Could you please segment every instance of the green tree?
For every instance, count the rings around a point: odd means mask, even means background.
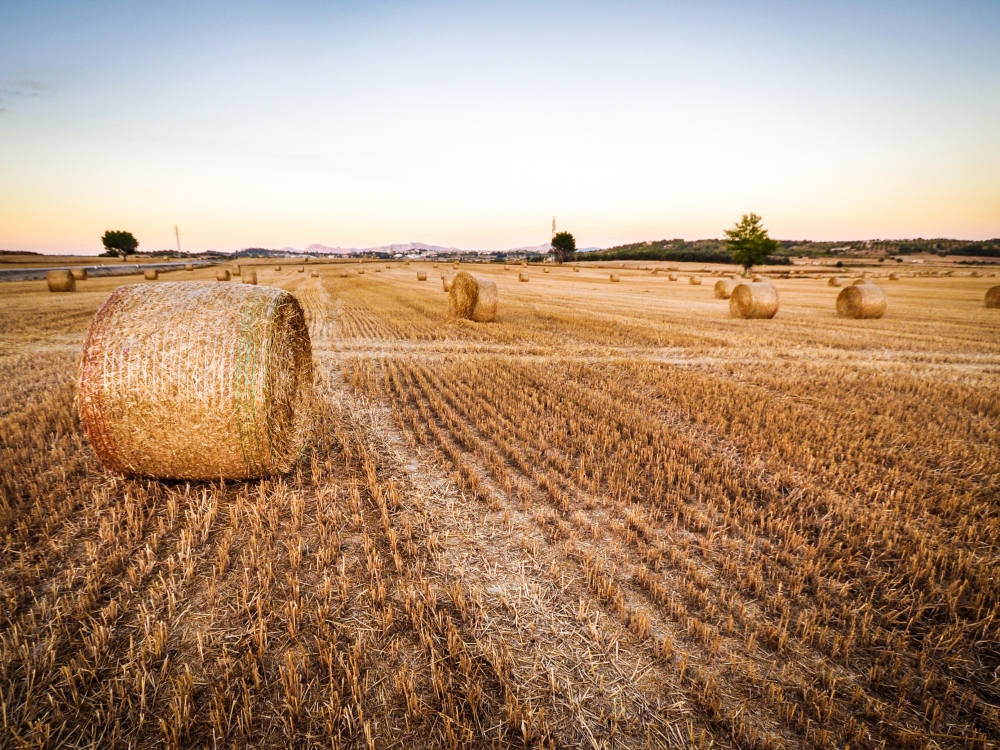
[[[742,265],[747,273],[752,266],[761,264],[780,247],[779,243],[768,236],[767,230],[761,226],[762,218],[754,213],[743,214],[741,221],[736,224],[733,229],[726,230],[727,246],[736,262]]]
[[[139,243],[131,232],[107,230],[102,238],[102,242],[106,250],[105,255],[114,256],[120,255],[124,257],[135,253]]]
[[[551,250],[554,257],[558,263],[562,263],[569,259],[576,250],[576,246],[575,239],[571,233],[563,231],[555,234],[551,241]]]

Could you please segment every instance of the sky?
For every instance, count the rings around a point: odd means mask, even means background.
[[[773,238],[823,240],[928,237],[1000,238],[1000,2],[986,2],[552,2],[440,3],[242,2],[237,3],[61,2],[0,0],[0,249],[97,254],[105,229],[133,231],[143,251],[175,247],[174,226],[180,227],[182,249],[234,251],[243,247],[370,246],[413,241],[492,251],[548,242],[553,216],[584,248],[653,239],[721,237],[746,211],[760,213]]]

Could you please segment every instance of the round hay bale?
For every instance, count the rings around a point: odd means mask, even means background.
[[[703,280],[698,276],[690,276],[689,279],[689,285],[701,285]]]
[[[435,263],[433,265],[432,263],[432,268],[437,268],[439,264]]]
[[[256,270],[252,269],[246,273],[242,275],[242,283],[247,284],[256,285],[257,281]]]
[[[768,280],[759,275],[754,275],[751,280],[755,283],[763,283],[767,281]]]
[[[76,285],[73,273],[69,270],[52,270],[47,272],[46,277],[47,286],[50,292],[71,292],[75,291]]]
[[[610,273],[610,282],[612,283],[616,283],[620,282],[620,278],[618,274],[616,274],[612,273],[611,275]]]
[[[857,286],[861,286],[866,285],[872,283],[866,278],[858,278],[851,284]]]
[[[579,273],[580,270],[579,267],[574,266],[573,268],[573,272],[578,273]]]
[[[241,274],[241,267],[238,265],[233,269],[232,274],[234,276],[240,276]]]
[[[339,275],[340,275],[341,278],[346,278],[348,277],[348,273],[346,270],[342,270]]]
[[[426,281],[427,279],[427,273],[425,272],[417,272],[417,280],[420,281]]]
[[[159,285],[124,285],[115,290],[95,316],[84,347],[80,371],[78,405],[85,434],[104,468],[120,474],[191,480],[245,479],[289,472],[300,457],[309,430],[312,396],[312,359],[310,339],[301,306],[294,296],[276,288],[191,282],[170,282]]]
[[[674,273],[670,273],[669,275],[668,273],[668,280],[671,281],[676,281],[678,280],[678,276]]]
[[[895,273],[891,273],[887,276],[889,280],[897,281],[899,280],[899,276]]]
[[[718,280],[714,286],[714,291],[716,299],[730,299],[733,291],[739,282],[734,279],[724,278]]]
[[[480,322],[489,322],[495,320],[498,307],[498,293],[496,285],[492,280],[476,278],[465,271],[461,271],[452,278],[446,280],[449,282],[449,313],[454,317],[462,318]]]
[[[194,265],[190,263],[186,263],[188,264],[185,264],[185,271],[193,271],[194,269]]]
[[[298,273],[304,273],[305,269],[304,266],[299,266],[297,270]]]
[[[831,287],[840,287],[841,283],[840,279],[836,277],[830,277],[828,280],[828,285]]]
[[[281,271],[281,265],[276,265],[274,269],[277,273],[277,271]]]
[[[385,264],[385,269],[387,269],[387,270],[391,268],[390,264],[386,263],[388,264]]]
[[[315,278],[319,278],[320,274],[318,270],[312,270],[310,273],[310,277]]]
[[[70,270],[74,280],[79,281],[88,279],[88,273],[86,268],[74,268]]]
[[[409,267],[410,265],[410,261],[405,261],[404,264],[405,267]]]
[[[454,261],[452,265],[452,266],[454,269],[458,269],[459,267],[459,263],[458,261]]]
[[[449,292],[452,287],[453,278],[442,274],[441,278],[442,282],[442,287],[444,292]]]
[[[1000,286],[995,286],[986,291],[984,302],[986,308],[993,308],[995,309],[1000,308]]]
[[[744,282],[736,286],[730,297],[730,311],[732,317],[748,319],[769,319],[774,317],[778,310],[779,302],[777,289],[769,282]]]
[[[974,271],[969,275],[973,278],[978,278],[981,276],[980,275],[979,271]]]
[[[523,272],[519,272],[519,274],[518,278],[519,282],[528,282],[529,280],[527,273]]]
[[[882,288],[870,283],[860,285],[854,284],[844,288],[839,294],[836,303],[836,308],[838,316],[858,319],[881,318],[886,310],[886,294]]]
[[[360,275],[364,275],[365,271],[365,269],[363,268],[359,268],[357,272],[359,276]]]
[[[543,273],[546,274],[550,273],[550,270],[547,268],[543,267]]]
[[[378,268],[374,268],[373,271],[375,273],[380,273],[381,271],[382,270]]]
[[[230,272],[225,269],[218,269],[215,276],[217,281],[221,282],[230,280]]]
[[[527,268],[527,263],[526,261],[522,261],[520,264],[522,268]]]
[[[144,280],[158,280],[158,269],[144,269]]]

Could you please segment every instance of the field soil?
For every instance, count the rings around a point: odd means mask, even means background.
[[[451,263],[376,263],[285,265],[257,264],[258,283],[288,289],[301,300],[310,326],[319,396],[313,436],[299,466],[290,475],[261,481],[196,483],[113,476],[102,469],[82,435],[73,400],[81,348],[92,317],[114,288],[139,278],[90,278],[70,294],[49,294],[38,281],[0,284],[0,747],[123,747],[980,748],[1000,745],[1000,316],[982,303],[995,271],[886,268],[875,281],[888,293],[888,312],[876,321],[837,318],[829,268],[804,267],[776,280],[781,306],[774,320],[733,320],[727,300],[714,299],[712,268],[679,263],[675,282],[654,263],[551,268],[462,264],[463,270],[497,281],[501,304],[494,324],[452,320],[439,277]],[[209,268],[161,274],[163,280],[214,280]]]

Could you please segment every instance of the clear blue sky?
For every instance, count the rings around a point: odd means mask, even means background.
[[[411,241],[485,249],[547,242],[552,215],[585,246],[674,237],[718,237],[746,211],[761,213],[773,237],[823,239],[950,236],[974,239],[1000,236],[1000,2],[577,3],[203,3],[0,2],[0,249],[97,252],[104,229],[132,230],[146,250],[171,247],[176,223],[186,250],[326,245],[361,246]]]

